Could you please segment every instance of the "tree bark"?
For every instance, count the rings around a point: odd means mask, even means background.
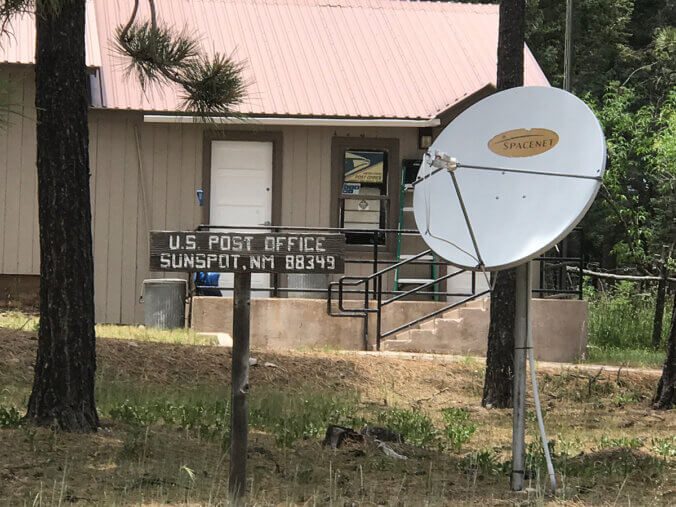
[[[40,328],[34,382],[28,405],[27,419],[37,425],[57,427],[63,430],[77,432],[95,432],[99,422],[95,405],[94,390],[96,362],[95,353],[93,273],[88,147],[87,96],[85,56],[85,0],[64,0],[55,11],[48,2],[37,2],[36,15],[37,44],[36,63],[37,155],[40,245]]]
[[[487,353],[487,362],[482,402],[484,407],[508,408],[512,404],[513,362],[516,279],[515,269],[498,272],[494,289],[491,295],[490,318]],[[499,31],[497,65],[497,87],[499,91],[523,85],[524,73],[525,9],[525,0],[500,0]]]
[[[676,403],[676,294],[675,292],[670,331],[668,339],[667,356],[663,369],[662,375],[658,384],[656,395],[653,401],[655,409],[660,409],[667,410],[672,409]]]
[[[662,338],[663,320],[664,310],[666,297],[667,275],[666,263],[660,266],[660,278],[658,284],[656,298],[656,302],[654,318],[652,334],[652,345],[655,350],[660,348]]]

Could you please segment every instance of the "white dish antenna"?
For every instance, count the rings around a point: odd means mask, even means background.
[[[599,122],[586,104],[570,93],[552,87],[520,87],[493,94],[468,108],[446,127],[431,146],[422,163],[414,188],[414,210],[417,227],[428,246],[441,257],[461,268],[490,271],[513,267],[541,254],[563,239],[585,215],[600,187],[606,161],[605,139]]]

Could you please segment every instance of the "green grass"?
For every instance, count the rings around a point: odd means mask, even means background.
[[[98,337],[112,338],[126,340],[155,342],[191,345],[217,345],[215,336],[198,334],[189,329],[181,329],[165,330],[140,326],[97,324],[95,329]],[[0,327],[4,328],[36,332],[39,327],[39,316],[16,311],[5,311],[0,313]]]
[[[457,454],[461,445],[469,440],[477,427],[470,419],[466,409],[442,409],[444,430],[424,412],[414,409],[364,407],[356,392],[282,390],[267,387],[252,390],[250,403],[251,467],[256,480],[261,480],[268,469],[273,481],[287,485],[289,500],[307,496],[300,484],[319,490],[328,467],[338,466],[329,472],[329,489],[345,486],[344,495],[364,494],[365,488],[352,489],[348,486],[367,477],[366,487],[370,487],[368,476],[377,472],[401,477],[408,487],[416,481],[427,486],[417,494],[429,494],[435,469],[452,482],[465,481],[472,498],[482,488],[491,487],[493,496],[505,494],[510,464],[507,446],[476,447],[468,453]],[[207,385],[164,391],[129,385],[104,385],[109,396],[100,400],[99,407],[103,415],[113,420],[113,436],[119,441],[112,455],[96,465],[116,469],[116,477],[127,480],[118,494],[113,488],[107,495],[135,495],[139,489],[145,498],[167,498],[168,492],[154,490],[155,482],[177,490],[190,487],[198,477],[203,491],[195,490],[195,495],[211,495],[210,477],[226,476],[202,457],[183,452],[173,459],[168,445],[181,447],[192,442],[201,449],[220,448],[219,464],[228,460],[230,406],[220,389]],[[551,448],[561,487],[555,500],[580,500],[579,494],[587,495],[601,484],[608,492],[588,501],[615,499],[617,487],[624,488],[628,480],[632,485],[632,503],[649,504],[649,496],[636,498],[636,488],[648,492],[667,485],[676,452],[675,439],[671,437],[603,436],[597,439],[593,448],[585,452],[552,441]],[[401,449],[409,458],[405,461],[391,460],[368,446],[334,452],[322,449],[319,444],[328,424],[350,425],[357,429],[368,422],[378,422],[402,433],[406,442],[414,445]],[[13,429],[37,457],[45,453],[53,458],[65,439],[56,432],[48,438],[22,423],[18,410],[0,406],[0,428]],[[528,486],[544,493],[546,477],[544,454],[539,440],[533,438],[527,449],[526,462],[529,473]],[[446,505],[451,499],[443,490],[431,505]],[[252,503],[267,504],[259,491],[252,487]],[[71,469],[61,472],[73,489],[76,479]],[[340,476],[348,476],[350,469],[355,471],[354,478],[340,482]],[[415,495],[406,502],[392,503],[416,505]],[[330,503],[325,495],[318,497],[319,504]],[[448,437],[450,445],[439,445],[439,439]],[[260,434],[271,436],[271,440],[261,440]]]
[[[596,291],[589,286],[585,288],[585,297],[589,305],[589,343],[585,362],[603,364],[658,368],[663,365],[665,358],[664,346],[668,335],[671,311],[670,304],[665,308],[662,333],[662,346],[659,350],[652,349],[652,334],[655,304],[655,292],[641,292],[635,283],[623,281],[604,291]]]
[[[601,346],[589,345],[587,349],[587,354],[584,362],[593,364],[625,366],[644,368],[654,368],[658,369],[663,366],[665,359],[665,353],[662,351],[656,351],[652,349],[626,349],[610,346]]]
[[[298,440],[322,439],[329,425],[335,424],[360,430],[365,426],[383,426],[400,434],[405,442],[424,448],[457,450],[471,439],[476,427],[469,419],[469,414],[463,409],[443,409],[443,427],[438,427],[427,414],[417,409],[383,408],[367,407],[361,404],[357,393],[344,392],[339,395],[333,392],[307,389],[300,391],[259,388],[252,390],[249,402],[249,423],[251,428],[272,435],[277,446],[281,448],[292,448]],[[163,394],[155,389],[139,391],[132,386],[106,384],[98,388],[97,398],[99,410],[103,416],[139,428],[161,425],[205,438],[221,438],[226,442],[229,437],[230,404],[227,392],[203,386]]]
[[[676,444],[667,419],[627,426],[626,422],[646,413],[653,385],[605,373],[591,384],[593,374],[572,368],[542,375],[542,393],[547,402],[545,417],[552,438],[550,442],[561,488],[556,497],[545,499],[546,471],[533,420],[529,416],[528,486],[540,492],[516,497],[509,492],[510,412],[479,409],[480,392],[469,393],[461,386],[480,385],[482,377],[471,364],[453,363],[435,368],[415,368],[416,363],[384,358],[368,358],[369,370],[380,374],[360,377],[358,381],[316,383],[306,377],[307,365],[293,372],[299,356],[273,356],[280,369],[253,368],[249,402],[250,424],[249,469],[251,505],[354,505],[425,505],[569,502],[588,505],[632,504],[637,505],[669,505]],[[229,430],[229,387],[226,376],[209,380],[185,375],[158,378],[130,368],[130,375],[117,375],[128,363],[127,355],[144,354],[149,370],[158,352],[170,347],[143,344],[128,348],[106,342],[118,354],[105,354],[97,372],[96,399],[104,427],[95,435],[74,435],[29,427],[22,419],[32,378],[24,357],[1,357],[0,362],[0,453],[6,472],[0,484],[0,497],[15,505],[59,505],[78,499],[99,505],[226,505]],[[342,424],[360,430],[364,424],[384,426],[403,434],[404,444],[387,444],[407,460],[389,458],[373,444],[349,444],[335,451],[320,445],[327,425]],[[213,356],[209,350],[180,349],[187,362],[154,367],[194,372],[194,356]],[[335,362],[355,361],[366,366],[365,358],[333,357]],[[397,403],[388,403],[379,387],[396,394]],[[315,367],[328,366],[323,355]],[[438,392],[446,384],[450,390]]]

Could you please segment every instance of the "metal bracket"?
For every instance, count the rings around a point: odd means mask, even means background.
[[[439,169],[445,169],[451,172],[455,171],[458,166],[457,160],[446,153],[436,150],[433,157],[429,152],[426,153],[426,157],[430,166]]]

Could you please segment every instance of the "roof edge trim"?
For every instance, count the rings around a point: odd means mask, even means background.
[[[435,127],[440,125],[440,119],[436,118],[427,119],[365,118],[346,118],[312,117],[301,118],[297,117],[254,117],[212,117],[208,120],[218,124],[256,125],[275,126],[337,126],[348,127],[352,126],[359,127]],[[144,123],[170,123],[174,124],[197,123],[208,123],[198,116],[180,115],[166,115],[144,114]]]

